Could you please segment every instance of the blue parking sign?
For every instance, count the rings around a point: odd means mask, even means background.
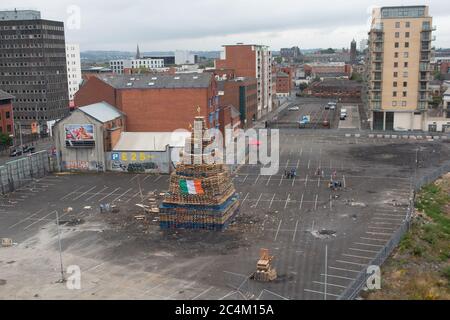
[[[112,160],[115,161],[119,160],[119,153],[112,153]]]

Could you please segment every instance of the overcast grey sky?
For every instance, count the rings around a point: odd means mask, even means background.
[[[66,42],[71,43],[79,43],[82,51],[91,50],[115,50],[134,51],[138,42],[142,51],[160,51],[180,49],[205,50],[221,50],[221,45],[239,42],[265,44],[275,50],[296,45],[302,48],[334,47],[338,48],[347,47],[354,37],[358,42],[367,36],[371,7],[390,5],[417,5],[426,4],[430,6],[430,12],[438,29],[435,33],[437,41],[433,44],[437,47],[450,47],[450,6],[448,0],[413,1],[407,0],[348,0],[344,1],[328,0],[156,0],[1,0],[0,9],[31,9],[40,10],[43,18],[66,22]],[[80,29],[69,29],[68,22],[72,16],[67,12],[73,5],[80,9],[81,25]]]

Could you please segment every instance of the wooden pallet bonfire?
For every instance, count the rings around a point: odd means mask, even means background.
[[[194,123],[194,129],[190,137],[186,141],[181,163],[177,165],[170,178],[169,189],[160,207],[160,228],[165,229],[173,229],[178,228],[191,229],[224,230],[232,220],[239,210],[239,202],[237,194],[231,179],[229,170],[226,165],[214,163],[205,163],[204,159],[205,153],[205,148],[213,142],[212,138],[205,135],[205,122],[203,117],[196,117]],[[213,150],[208,156],[214,156]]]

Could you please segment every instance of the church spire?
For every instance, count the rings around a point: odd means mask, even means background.
[[[141,57],[140,52],[139,45],[137,45],[136,56],[135,58],[138,59],[142,58]]]

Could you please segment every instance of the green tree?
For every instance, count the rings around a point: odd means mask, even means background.
[[[9,135],[2,133],[0,133],[0,145],[5,146],[11,146],[12,144],[12,139]]]

